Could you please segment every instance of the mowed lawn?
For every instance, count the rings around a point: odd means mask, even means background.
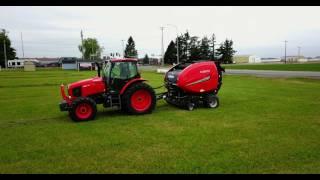
[[[94,76],[94,71],[81,72],[56,70],[46,71],[42,70],[35,72],[0,72],[0,173],[320,173],[320,81],[305,79],[283,79],[261,78],[246,76],[224,76],[223,85],[219,94],[221,104],[218,109],[198,108],[191,112],[168,105],[162,100],[157,102],[156,109],[152,114],[137,116],[123,114],[116,110],[107,110],[100,107],[96,120],[82,123],[75,123],[70,120],[67,113],[59,111],[58,104],[61,99],[59,89],[60,83],[67,83]],[[152,72],[142,72],[142,76],[154,87],[162,84],[163,76]]]
[[[303,64],[234,64],[222,65],[227,69],[237,69],[256,70],[270,70],[289,71],[320,71],[320,63],[307,63]]]

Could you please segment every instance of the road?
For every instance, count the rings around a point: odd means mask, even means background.
[[[311,78],[320,79],[320,72],[302,71],[282,71],[264,70],[242,70],[230,69],[226,69],[226,74],[247,75],[254,75],[260,77],[300,77]]]
[[[293,77],[298,77],[309,78],[320,79],[320,72],[304,71],[283,71],[263,70],[242,70],[230,69],[226,69],[226,73],[224,74],[245,75],[254,75],[260,77],[286,77],[284,78]],[[162,68],[158,66],[140,66],[139,69],[144,70],[151,71],[155,71],[159,68],[164,69],[169,69],[167,68]]]

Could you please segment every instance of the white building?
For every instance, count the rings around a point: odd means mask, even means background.
[[[277,63],[281,62],[281,58],[261,58],[261,62],[264,63]]]
[[[320,58],[302,58],[297,60],[299,61],[297,62],[303,62],[301,63],[306,62],[320,62]]]
[[[239,64],[242,63],[261,63],[261,58],[255,55],[235,55],[233,58],[233,63]]]
[[[261,58],[255,55],[251,55],[250,57],[249,55],[249,63],[261,63]]]
[[[160,65],[161,63],[162,56],[161,55],[157,55],[151,54],[149,57],[149,61],[150,65]]]
[[[16,59],[12,60],[8,60],[8,68],[20,68],[24,67],[24,62],[26,61],[30,61],[35,63],[39,63],[39,61],[35,59]]]

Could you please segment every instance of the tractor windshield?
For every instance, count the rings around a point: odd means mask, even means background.
[[[119,79],[129,79],[134,77],[138,74],[136,62],[112,62],[108,61],[108,62],[104,64],[103,69],[102,75],[106,78]]]

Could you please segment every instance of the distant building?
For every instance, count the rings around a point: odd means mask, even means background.
[[[306,57],[302,56],[285,56],[287,57],[283,56],[281,58],[282,63],[283,62],[285,61],[289,63],[292,62],[298,62],[299,59],[303,59]]]
[[[20,59],[8,60],[7,64],[8,66],[6,67],[11,68],[20,68],[24,67],[24,62],[26,61],[30,61],[36,63],[34,64],[38,64],[39,62],[39,61],[35,59],[26,58],[24,59]]]
[[[277,63],[281,62],[281,58],[261,58],[261,63]]]
[[[101,60],[83,60],[79,58],[73,57],[62,57],[61,59],[60,57],[59,63],[61,64],[61,68],[65,70],[77,70],[79,66],[80,71],[81,70],[87,69],[88,70],[92,70],[96,69],[96,65],[95,62],[101,62]]]
[[[20,68],[24,67],[24,62],[29,61],[35,62],[34,63],[36,67],[58,67],[60,66],[59,62],[59,58],[18,58],[20,59],[9,60],[8,63],[8,67],[13,68]]]
[[[261,58],[257,56],[253,55],[235,55],[233,58],[233,63],[237,64],[246,63],[261,63]]]
[[[35,63],[32,61],[28,61],[27,59],[24,63],[24,71],[35,71],[36,69]]]
[[[138,64],[144,65],[142,64],[144,64],[143,61],[144,58],[138,58]]]
[[[47,58],[43,57],[45,58],[34,58],[37,59],[39,62],[39,66],[44,67],[60,67],[59,58]]]
[[[305,62],[320,62],[320,57],[318,56],[314,58],[302,58],[298,59],[298,62],[304,63]]]
[[[59,59],[59,63],[61,64],[62,69],[66,70],[73,69],[77,69],[77,62],[79,59],[75,57],[62,57]]]
[[[149,64],[152,65],[161,65],[161,61],[162,57],[161,55],[157,55],[151,54],[151,56],[149,58]]]
[[[79,69],[82,70],[94,70],[96,69],[96,65],[95,62],[89,61],[84,61],[80,60],[79,62],[78,60],[79,65]]]

